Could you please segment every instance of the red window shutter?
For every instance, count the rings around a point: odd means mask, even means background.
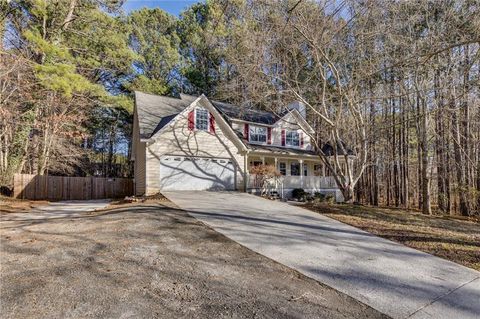
[[[280,145],[285,146],[286,144],[286,133],[284,129],[282,129],[281,134],[281,142],[282,144]]]
[[[272,142],[271,136],[272,130],[271,126],[270,128],[269,126],[267,129],[267,144],[271,144]]]
[[[302,149],[304,145],[304,141],[303,132],[301,132],[299,133],[300,141],[300,146]]]
[[[193,131],[195,126],[194,117],[194,112],[193,110],[189,112],[188,117],[188,129],[192,131]]]
[[[209,124],[210,128],[209,129],[210,133],[215,134],[215,119],[212,113],[211,112],[209,118],[210,126]]]
[[[244,136],[245,140],[247,140],[248,142],[249,138],[249,124],[245,123],[244,126]]]

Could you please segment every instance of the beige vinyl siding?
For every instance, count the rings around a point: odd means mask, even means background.
[[[141,142],[136,144],[136,156],[134,164],[134,168],[135,190],[135,195],[139,196],[145,194],[146,169],[145,155],[146,151],[146,144],[143,142]]]
[[[215,120],[215,134],[203,131],[190,131],[188,128],[188,114],[190,109],[180,114],[169,124],[165,127],[154,137],[154,141],[147,144],[146,151],[146,186],[147,194],[153,194],[161,191],[160,186],[160,158],[165,155],[173,155],[195,157],[222,158],[231,159],[236,167],[237,173],[236,179],[237,183],[237,189],[243,189],[243,173],[244,157],[238,153],[237,147],[224,134],[218,124],[218,119]]]
[[[136,110],[134,112],[133,133],[132,142],[134,165],[134,191],[137,196],[145,194],[145,177],[146,179],[145,170],[145,143],[140,141],[140,135],[138,122],[138,118]]]

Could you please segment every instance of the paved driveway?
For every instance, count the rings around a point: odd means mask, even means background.
[[[100,212],[67,214],[63,217],[52,217],[53,211],[43,219],[23,217],[20,221],[18,214],[0,213],[0,319],[61,318],[79,319],[128,318],[185,318],[192,319],[215,318],[267,318],[284,319],[297,318],[338,319],[353,318],[386,319],[384,315],[337,291],[320,284],[286,267],[235,243],[194,219],[185,212],[166,205],[150,203],[117,205]],[[69,212],[82,203],[71,204],[68,208],[57,205],[57,209]]]
[[[226,236],[255,251],[281,263],[298,270],[304,274],[337,289],[394,318],[480,318],[480,272],[375,236],[371,234],[321,215],[284,203],[266,200],[249,194],[232,192],[168,192],[163,194],[180,207]]]

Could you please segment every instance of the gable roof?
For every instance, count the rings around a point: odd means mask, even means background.
[[[256,123],[270,125],[274,124],[279,118],[272,113],[264,111],[245,108],[241,108],[232,104],[216,101],[212,101],[212,104],[224,115],[232,119],[242,120],[243,121]]]
[[[337,155],[349,155],[355,156],[356,154],[356,152],[352,149],[347,146],[344,142],[341,142],[343,145],[347,153],[348,154],[345,154],[342,150],[340,143],[340,141],[337,145]],[[321,149],[324,154],[328,156],[333,156],[335,155],[335,151],[332,144],[330,142],[326,142],[322,147]]]
[[[135,91],[135,106],[137,114],[140,133],[140,138],[149,138],[168,123],[179,113],[194,101],[190,101],[176,98],[167,97],[149,94],[137,91]]]
[[[139,91],[135,91],[135,106],[138,119],[140,138],[147,139],[151,137],[171,121],[186,108],[199,98],[199,96],[180,94],[180,98],[162,96],[144,93]],[[297,119],[301,126],[308,131],[312,129],[301,116],[296,109],[284,111],[282,114],[275,114],[270,112],[246,108],[241,108],[233,104],[209,100],[211,104],[227,122],[234,120],[238,120],[266,125],[272,125],[283,119],[289,114],[293,114]],[[242,138],[244,132],[235,132],[238,137]]]
[[[272,125],[278,121],[279,117],[274,114],[270,112],[252,109],[250,108],[243,108],[233,104],[218,101],[210,100],[212,104],[225,118],[229,119],[233,119],[262,124],[268,125]],[[180,94],[181,98],[187,101],[196,99],[197,97],[189,95],[184,94]]]
[[[174,119],[178,115],[198,99],[202,100],[206,103],[210,104],[213,110],[223,117],[225,126],[231,131],[231,134],[240,149],[249,149],[253,151],[268,150],[266,151],[293,154],[315,154],[314,150],[295,150],[282,148],[269,145],[251,145],[244,139],[243,132],[234,130],[228,122],[232,119],[240,120],[267,125],[272,125],[281,120],[289,114],[293,115],[299,120],[299,124],[305,131],[314,131],[311,127],[300,114],[296,109],[288,110],[279,115],[269,112],[250,109],[242,109],[232,104],[209,100],[203,95],[199,97],[185,94],[180,94],[180,98],[169,97],[156,95],[135,91],[135,110],[138,120],[140,139],[149,139]],[[334,155],[334,148],[328,141],[322,147],[322,151],[328,156]],[[356,155],[355,151],[344,145],[348,155]],[[337,146],[337,155],[344,155],[341,149],[340,145]]]

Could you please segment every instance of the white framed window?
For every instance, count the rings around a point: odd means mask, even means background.
[[[308,165],[304,163],[303,165],[304,173],[303,175],[306,176],[308,176]]]
[[[286,137],[285,141],[287,146],[298,147],[300,146],[300,136],[299,132],[295,131],[287,131],[286,133]]]
[[[323,176],[323,164],[315,164],[314,167],[314,175],[317,176]]]
[[[206,110],[202,108],[196,108],[195,111],[195,129],[198,130],[205,131],[209,131],[209,112]]]
[[[286,175],[286,163],[284,162],[280,162],[279,165],[279,171],[281,175]]]
[[[261,143],[266,143],[267,141],[267,128],[265,127],[253,126],[249,126],[249,140],[250,142]]]
[[[250,162],[250,165],[254,167],[257,166],[263,165],[263,162],[261,161],[254,161]]]
[[[296,162],[292,162],[290,165],[291,172],[290,173],[291,176],[300,176],[300,163]]]

